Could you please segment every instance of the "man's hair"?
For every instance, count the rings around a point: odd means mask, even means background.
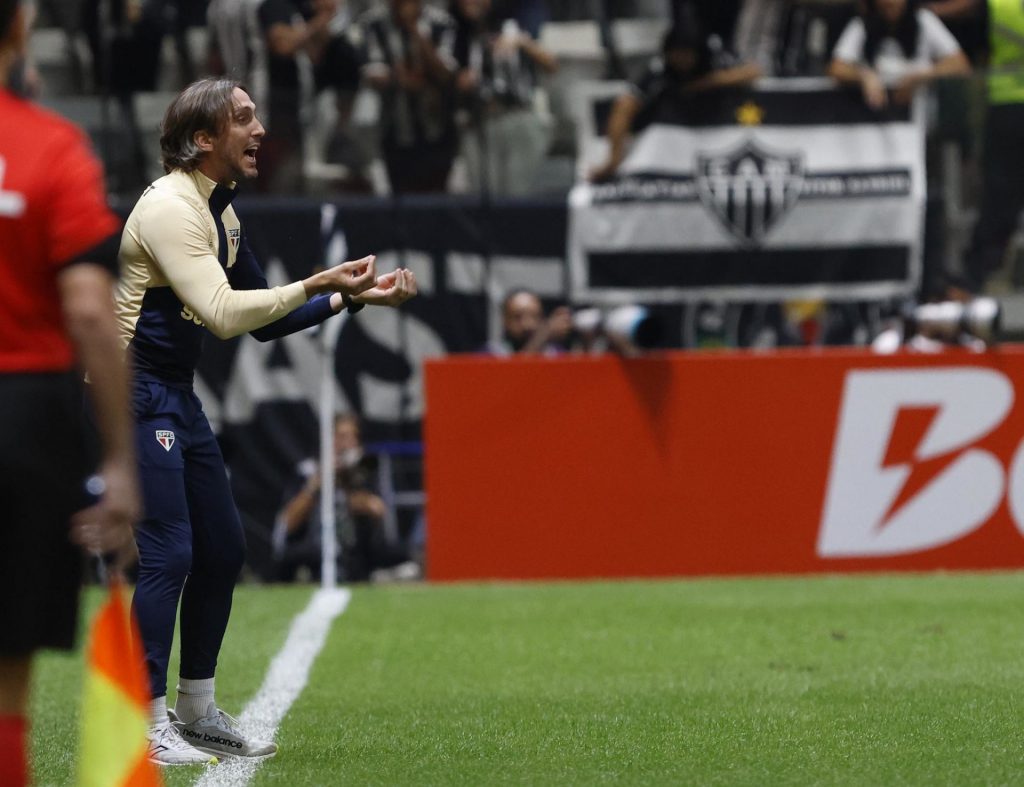
[[[0,40],[6,37],[9,31],[16,10],[20,4],[20,0],[0,0]]]
[[[893,29],[883,18],[878,9],[877,0],[866,0],[863,18],[866,34],[864,46],[864,60],[874,68],[882,41],[888,37],[893,38],[899,45],[906,59],[913,60],[916,54],[920,32],[917,14],[920,7],[920,0],[907,0],[903,13]]]
[[[361,434],[362,428],[361,420],[357,414],[353,412],[340,412],[335,414],[334,421],[335,430],[340,425],[346,423],[351,423],[356,429]]]
[[[534,291],[524,287],[516,287],[506,294],[501,303],[501,312],[504,317],[512,301],[520,295],[527,295],[535,299],[540,303],[540,298]]]
[[[188,172],[195,170],[199,165],[203,152],[196,143],[194,137],[197,132],[205,131],[215,136],[223,131],[229,121],[232,104],[232,94],[235,88],[242,87],[238,81],[220,78],[204,78],[189,85],[170,103],[163,120],[160,140],[161,158],[165,173],[178,169]],[[0,0],[1,4],[11,0]]]

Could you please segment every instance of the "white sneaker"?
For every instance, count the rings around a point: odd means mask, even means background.
[[[147,734],[149,742],[149,750],[148,759],[152,762],[159,765],[181,765],[214,764],[218,762],[217,758],[194,747],[185,741],[175,727],[168,723],[150,728]]]
[[[211,703],[208,708],[206,716],[186,724],[178,720],[173,711],[168,712],[173,725],[187,744],[191,744],[201,751],[218,756],[230,756],[252,758],[269,758],[275,755],[278,747],[276,743],[247,738],[238,728],[238,721]]]
[[[406,561],[392,567],[373,570],[370,575],[370,581],[374,583],[382,583],[415,581],[422,578],[422,569],[419,564],[413,561]]]

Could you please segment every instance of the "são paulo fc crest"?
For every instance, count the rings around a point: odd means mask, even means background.
[[[175,441],[175,436],[172,430],[156,430],[155,434],[157,442],[168,452],[169,452]]]
[[[240,241],[240,228],[229,228],[226,232],[227,237],[232,249],[237,251]]]
[[[779,222],[794,205],[801,191],[804,175],[803,157],[801,153],[775,153],[767,151],[752,141],[747,141],[742,147],[726,153],[715,155],[698,154],[696,164],[696,183],[699,196],[702,202],[744,247],[758,246],[772,227]]]

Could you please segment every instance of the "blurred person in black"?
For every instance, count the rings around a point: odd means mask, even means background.
[[[385,520],[388,512],[384,501],[376,491],[377,461],[365,453],[361,439],[359,419],[350,413],[336,416],[334,427],[334,459],[336,472],[335,501],[336,526],[339,534],[341,575],[345,581],[363,581],[380,578],[414,579],[420,576],[419,567],[410,560],[408,550],[389,536]],[[321,570],[322,539],[321,502],[321,475],[317,461],[309,457],[298,464],[295,482],[286,493],[285,502],[277,518],[274,534],[275,581],[293,582],[304,567],[313,579],[319,579]]]
[[[539,38],[541,29],[551,16],[546,0],[495,0],[493,17],[504,19],[509,18],[515,19],[519,26],[535,39]]]
[[[590,179],[598,182],[614,177],[627,152],[627,144],[630,134],[641,130],[657,120],[662,111],[676,112],[691,97],[702,92],[748,85],[761,76],[761,69],[756,64],[730,64],[727,53],[716,56],[703,33],[696,26],[672,28],[664,37],[661,56],[653,61],[642,79],[627,92],[615,100],[608,121],[609,156],[605,162],[591,171]]]
[[[379,92],[381,99],[380,137],[383,157],[392,194],[445,192],[457,147],[452,80],[455,69],[453,54],[455,31],[450,15],[418,0],[389,0],[360,17],[356,32],[364,54],[363,76],[367,84]]]
[[[557,70],[557,60],[511,19],[504,20],[500,33],[495,28],[495,19],[490,14],[492,0],[452,0],[450,9],[456,24],[454,55],[459,68],[455,81],[459,97],[467,110],[468,122],[462,133],[461,150],[468,169],[471,188],[503,195],[522,195],[529,191],[533,178],[547,151],[550,140],[551,121],[535,105],[538,69],[550,74]]]
[[[867,106],[880,111],[891,100],[898,104],[909,103],[917,89],[937,79],[971,73],[969,61],[954,37],[933,13],[920,7],[918,0],[865,0],[865,11],[850,21],[836,45],[828,73],[837,81],[859,87]]]
[[[1018,226],[1021,210],[1024,205],[1024,148],[1021,144],[1021,130],[1024,126],[1024,5],[1018,0],[973,0],[977,7],[986,6],[988,23],[987,92],[987,108],[983,141],[982,188],[979,216],[964,263],[965,272],[973,289],[980,290],[990,276],[1002,266],[1009,241]]]
[[[107,206],[101,170],[81,131],[65,120],[37,108],[8,89],[8,76],[27,55],[30,13],[27,2],[0,0],[0,503],[4,511],[0,559],[0,785],[22,787],[28,783],[27,714],[34,655],[43,648],[71,649],[76,634],[83,556],[76,544],[92,552],[117,552],[120,564],[134,555],[133,526],[141,511],[130,408],[128,371],[122,360],[112,294],[117,272],[117,241],[120,223]],[[98,477],[88,491],[99,498],[90,507],[83,484],[91,465],[82,408],[81,371],[83,367],[90,377],[90,398],[102,445]]]
[[[302,189],[303,129],[302,117],[305,102],[314,92],[314,69],[322,60],[331,40],[330,24],[338,9],[338,0],[263,0],[257,11],[267,53],[268,88],[267,107],[264,116],[267,134],[262,144],[259,185],[262,190],[296,192]]]
[[[978,0],[933,0],[929,2],[922,2],[922,8],[931,11],[942,21],[957,40],[972,64],[983,63],[987,50],[987,4]]]
[[[688,27],[696,24],[710,36],[716,36],[723,42],[731,41],[735,33],[741,10],[750,1],[738,0],[672,0],[672,24],[677,27]],[[763,0],[754,0],[756,4]]]
[[[173,20],[173,5],[162,0],[84,0],[81,9],[82,28],[91,53],[94,86],[107,88],[116,96],[125,97],[136,91],[151,91],[156,89],[163,38]]]

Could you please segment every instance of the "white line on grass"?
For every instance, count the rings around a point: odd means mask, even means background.
[[[264,740],[273,740],[277,728],[292,704],[306,685],[311,667],[323,646],[333,620],[345,610],[352,595],[347,588],[317,591],[304,611],[295,617],[285,643],[272,662],[259,692],[246,706],[239,717],[240,726],[249,736]],[[208,769],[196,783],[196,787],[243,787],[249,783],[262,760],[234,758]]]

